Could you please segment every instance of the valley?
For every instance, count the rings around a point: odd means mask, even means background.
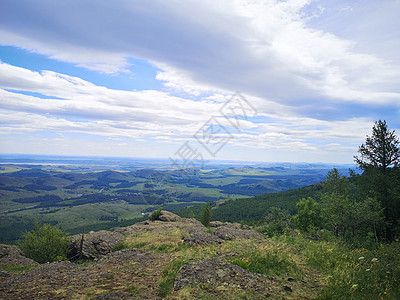
[[[175,212],[190,206],[219,201],[226,202],[235,199],[251,199],[255,196],[294,189],[314,184],[324,180],[327,173],[333,166],[325,164],[256,163],[252,164],[236,162],[216,162],[207,166],[203,169],[173,169],[166,160],[114,159],[87,158],[43,157],[7,158],[3,156],[0,167],[0,242],[13,243],[21,237],[22,232],[32,229],[35,221],[50,223],[71,234],[94,230],[106,229],[122,226],[127,226],[142,220],[150,212],[160,207],[166,210]],[[341,171],[347,173],[349,166],[342,165]]]

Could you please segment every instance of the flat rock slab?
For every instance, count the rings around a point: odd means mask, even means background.
[[[216,258],[211,258],[207,259],[203,259],[184,266],[178,272],[175,282],[175,289],[178,290],[188,286],[196,285],[201,283],[205,284],[209,284],[213,286],[226,286],[247,289],[252,289],[259,292],[268,291],[268,287],[272,285],[272,279],[262,275],[252,273],[240,267],[223,260]]]
[[[220,244],[224,241],[223,240],[216,236],[205,232],[198,232],[191,235],[185,236],[183,239],[183,243],[188,245],[191,246],[203,245],[216,244]]]

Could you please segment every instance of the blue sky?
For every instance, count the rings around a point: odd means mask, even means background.
[[[97,1],[3,0],[0,7],[0,153],[16,153],[176,158],[187,160],[194,157],[208,159],[254,161],[352,163],[355,154],[376,120],[385,118],[390,128],[400,132],[400,2],[396,0],[372,1],[278,0],[160,1]],[[225,116],[220,109],[226,102],[247,105],[248,114]],[[207,131],[208,144],[199,142],[199,130],[206,139],[204,129],[211,129],[209,119],[219,124],[220,131]],[[243,98],[231,98],[238,91]],[[233,120],[239,120],[239,126],[233,127]],[[219,151],[209,151],[211,146]]]

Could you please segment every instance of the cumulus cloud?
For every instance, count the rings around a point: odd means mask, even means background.
[[[398,79],[400,74],[399,65],[393,65],[366,49],[356,49],[356,41],[341,38],[330,32],[312,28],[308,23],[311,13],[306,11],[311,1],[301,0],[279,1],[204,1],[117,1],[109,2],[89,1],[64,3],[45,0],[33,1],[26,0],[23,5],[14,1],[4,1],[0,19],[0,40],[2,44],[14,45],[48,55],[52,58],[74,63],[87,68],[110,73],[128,71],[128,57],[142,58],[152,62],[163,70],[158,76],[169,87],[180,88],[188,92],[196,93],[218,89],[226,91],[239,90],[247,94],[291,104],[301,97],[307,96],[310,101],[353,101],[370,103],[376,101],[386,104],[396,103],[399,99]],[[374,16],[381,16],[386,12],[393,11],[393,5],[372,6],[377,12],[367,11]],[[358,5],[350,12],[354,14],[366,12]],[[319,1],[320,16],[325,6],[333,3]],[[397,53],[400,51],[397,41]]]
[[[196,141],[194,134],[200,130],[212,116],[217,118],[219,124],[224,125],[233,139],[229,142],[235,146],[264,149],[278,149],[290,151],[316,151],[326,148],[344,149],[344,144],[359,137],[359,132],[367,132],[371,122],[367,119],[357,119],[334,123],[300,116],[288,106],[256,97],[249,96],[247,100],[256,106],[258,115],[253,111],[253,115],[239,121],[240,127],[236,128],[222,115],[220,109],[224,101],[229,101],[231,97],[217,94],[201,99],[189,100],[158,91],[126,91],[114,90],[99,86],[78,78],[47,71],[40,73],[2,63],[0,63],[0,114],[2,122],[1,134],[21,134],[33,132],[48,131],[58,133],[71,132],[110,137],[123,137],[135,140],[148,139],[178,143],[186,141]],[[23,94],[24,91],[34,92],[47,97],[40,98],[36,96]],[[350,127],[357,130],[348,133]],[[319,146],[314,144],[318,138]]]
[[[367,1],[362,5],[351,1],[272,0],[170,1],[155,0],[77,1],[26,0],[21,1],[3,0],[0,11],[0,45],[15,46],[84,68],[112,75],[131,72],[129,58],[144,59],[159,69],[156,79],[163,82],[164,90],[122,91],[96,85],[86,80],[51,71],[34,72],[28,69],[0,62],[0,111],[2,123],[1,133],[6,134],[46,131],[80,133],[110,137],[132,138],[139,142],[150,138],[158,141],[177,142],[193,139],[193,134],[212,116],[216,116],[233,134],[232,146],[260,149],[302,150],[315,153],[319,151],[349,151],[355,148],[370,129],[373,120],[389,116],[399,128],[400,87],[399,32],[392,29],[399,26],[399,2],[386,0],[381,2]],[[238,89],[257,110],[258,116],[241,122],[241,131],[236,131],[219,113],[220,106]]]

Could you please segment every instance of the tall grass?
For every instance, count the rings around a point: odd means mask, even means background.
[[[320,241],[312,241],[300,237],[293,239],[286,239],[286,241],[298,248],[302,253],[305,258],[308,265],[318,270],[326,276],[327,282],[317,297],[317,299],[363,299],[400,299],[400,245],[396,243],[381,245],[375,249],[371,250],[363,248],[353,248],[345,243]]]
[[[272,251],[261,252],[259,251],[251,251],[246,253],[239,256],[230,257],[226,260],[231,263],[239,266],[253,273],[257,273],[272,276],[297,273],[298,271],[297,265],[290,258],[287,253],[279,250],[274,250]]]
[[[173,290],[174,286],[175,279],[179,270],[181,267],[189,262],[189,259],[183,258],[176,258],[172,260],[171,261],[167,267],[163,270],[161,280],[159,281],[157,295],[163,298],[165,297]]]

